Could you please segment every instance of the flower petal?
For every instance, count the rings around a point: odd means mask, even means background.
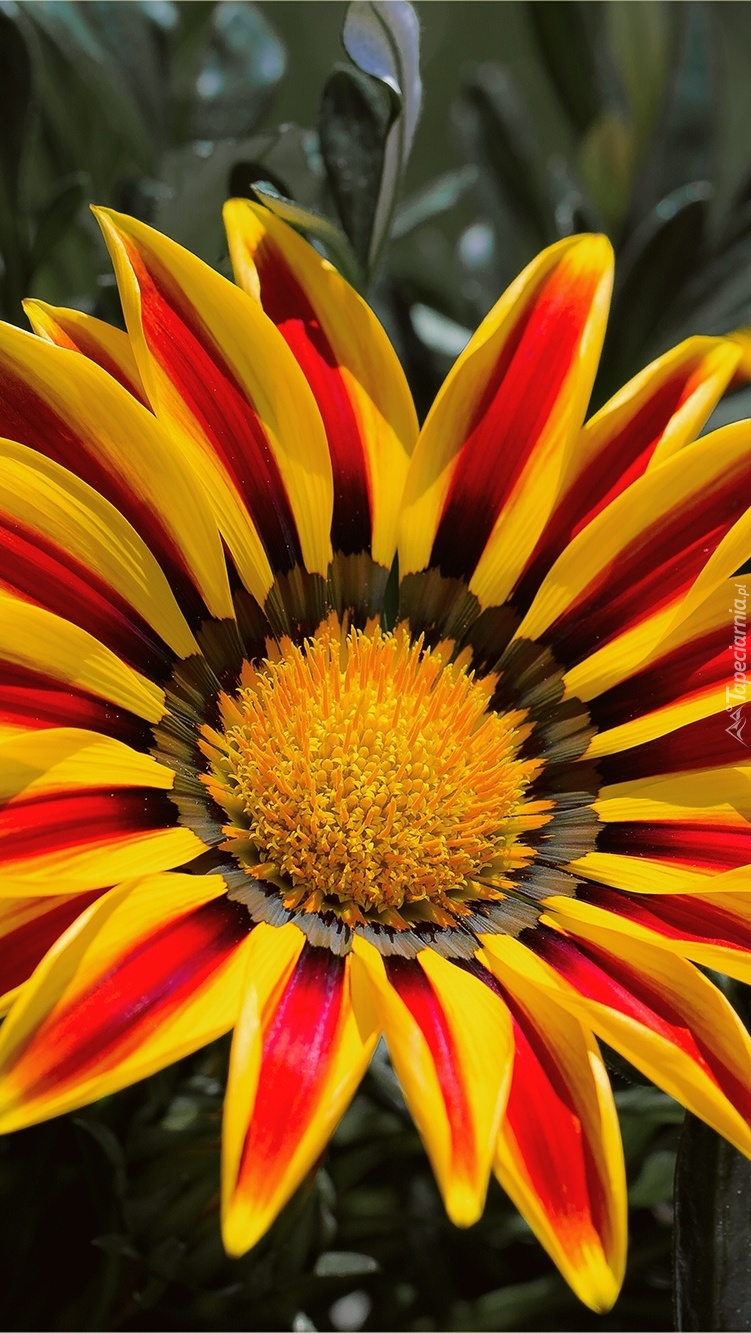
[[[500,604],[514,586],[554,506],[565,459],[583,419],[600,353],[612,279],[612,250],[604,237],[577,237],[562,241],[544,251],[517,279],[486,318],[451,371],[423,427],[408,474],[399,539],[401,575],[437,566],[445,576],[465,578],[483,606]]]
[[[21,986],[26,982],[49,949],[68,928],[105,890],[97,890],[84,893],[32,898],[3,898],[0,902],[0,1014],[5,1014],[19,994]]]
[[[607,1073],[592,1033],[546,994],[505,969],[491,954],[479,955],[490,969],[513,1016],[515,1053],[510,1095],[499,1137],[495,1165],[495,1174],[580,1299],[595,1311],[604,1312],[614,1304],[622,1282],[626,1258],[627,1218],[625,1169],[618,1120]]]
[[[95,363],[77,353],[50,344],[11,325],[0,325],[0,434],[29,446],[69,469],[114,505],[139,533],[160,564],[179,597],[195,602],[197,589],[210,613],[220,617],[233,615],[224,558],[218,533],[187,455],[146,409]]]
[[[646,899],[596,885],[579,888],[577,899],[550,898],[545,905],[564,925],[568,920],[575,935],[577,922],[582,921],[618,930],[623,937],[646,940],[664,949],[749,984],[751,980],[751,892],[720,893],[711,895],[692,894],[664,896],[652,895]]]
[[[47,954],[11,1011],[0,1035],[0,1132],[7,1132],[86,1104],[149,1075],[223,1034],[232,1026],[238,1011],[249,920],[246,910],[226,900],[223,882],[216,876],[163,875],[115,889],[94,903]]]
[[[690,964],[641,939],[630,939],[626,958],[619,930],[604,930],[578,921],[576,940],[545,927],[545,921],[556,922],[552,911],[528,938],[529,949],[515,941],[495,936],[482,940],[488,952],[540,986],[665,1091],[714,1128],[745,1154],[751,1157],[751,1039],[730,1005],[718,990]]]
[[[147,750],[153,739],[151,729],[146,721],[132,712],[86,690],[27,666],[9,663],[0,659],[0,740],[48,727],[67,726],[100,731],[124,741],[136,749]]]
[[[707,563],[707,558],[734,529],[739,510],[744,510],[751,491],[751,428],[748,423],[738,423],[710,434],[636,481],[577,535],[549,572],[516,635],[549,643],[559,660],[572,667],[613,639],[612,654],[618,656],[617,636],[647,620],[654,612],[673,606],[676,624],[681,620],[681,606]],[[737,569],[727,558],[725,568],[717,567],[712,585],[704,589],[705,598]],[[645,655],[669,627],[658,617],[652,643],[645,641]]]
[[[396,525],[408,461],[418,432],[414,406],[401,366],[383,329],[371,309],[328,261],[267,208],[236,198],[225,205],[224,216],[236,280],[247,293],[258,298],[292,350],[313,391],[326,430],[334,475],[333,546],[346,554],[368,549],[375,561],[390,569],[396,547]]]
[[[233,1044],[223,1132],[223,1237],[229,1254],[241,1255],[261,1237],[321,1154],[362,1078],[375,1043],[375,1033],[360,1031],[350,996],[350,960],[306,944],[302,932],[290,924],[279,929],[261,924],[255,929],[248,957],[243,1006]]]
[[[177,811],[161,791],[143,787],[134,787],[113,793],[105,788],[73,789],[10,802],[0,809],[0,896],[45,895],[81,891],[108,886],[120,880],[171,869],[189,863],[207,849],[195,832],[177,825]]]
[[[148,405],[128,335],[120,329],[90,315],[77,310],[53,306],[39,300],[27,300],[22,303],[34,333],[55,345],[77,351],[100,366],[144,405]]]
[[[631,781],[603,788],[593,806],[601,823],[595,851],[569,863],[571,873],[620,888],[649,893],[704,891],[722,891],[727,885],[728,874],[733,871],[732,882],[740,886],[745,879],[751,887],[751,770],[747,767],[700,770]]]
[[[394,1066],[412,1115],[425,1144],[449,1216],[456,1225],[469,1226],[478,1219],[483,1210],[501,1116],[509,1088],[513,1051],[510,1017],[503,1003],[475,977],[426,948],[414,959],[389,958],[385,960],[366,941],[356,940],[355,953],[375,991],[375,1002]]]
[[[173,661],[165,645],[182,658],[199,650],[161,568],[135,530],[108,501],[66,469],[23,445],[0,439],[0,581],[30,601],[36,601],[89,631],[122,657],[146,671],[165,673]]]
[[[0,660],[14,666],[40,671],[51,680],[65,683],[118,705],[150,722],[158,722],[165,714],[164,691],[127,665],[90,634],[42,607],[35,606],[0,591]]]
[[[731,380],[739,355],[738,349],[725,339],[694,337],[663,355],[640,373],[585,424],[561,486],[558,501],[514,596],[514,605],[526,608],[545,574],[575,536],[634,481],[696,438]]]
[[[320,415],[304,377],[292,353],[258,303],[178,245],[141,223],[105,209],[96,212],[113,260],[133,348],[153,410],[178,442],[199,476],[246,587],[262,604],[276,574],[303,562],[308,571],[325,574],[331,557],[330,521],[333,499],[330,459]]]
[[[134,787],[152,788],[167,791],[173,786],[174,772],[147,754],[137,752],[120,741],[94,732],[72,728],[52,728],[12,738],[0,743],[0,802],[6,802],[12,798],[31,799],[37,796],[99,786],[111,792],[113,788]]]

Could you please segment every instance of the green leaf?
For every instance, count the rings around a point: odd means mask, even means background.
[[[679,16],[682,20],[659,133],[655,137],[646,173],[646,184],[652,185],[652,199],[693,180],[704,178],[711,179],[715,172],[716,140],[715,112],[718,90],[710,18],[705,6],[692,4],[680,9]]]
[[[96,131],[101,140],[103,120],[112,137],[106,149],[112,154],[114,142],[125,146],[150,170],[156,166],[159,125],[154,123],[154,103],[137,93],[128,61],[129,42],[112,51],[96,25],[101,16],[93,4],[89,15],[89,4],[64,3],[60,0],[39,0],[34,4],[22,8],[25,31],[36,32],[37,38],[32,54],[37,68],[36,84],[49,116],[52,132],[57,134],[56,109],[71,99],[71,85],[84,88],[93,101],[69,107],[77,126],[85,119],[90,132]],[[64,120],[60,128],[69,136],[68,145],[73,156],[81,149],[79,133]],[[146,16],[134,4],[130,30],[135,35],[139,19],[153,29]],[[143,34],[146,50],[149,42]]]
[[[658,1149],[648,1156],[637,1178],[631,1186],[628,1193],[629,1205],[633,1208],[651,1208],[668,1201],[672,1195],[675,1164],[675,1152],[667,1149]]]
[[[337,1251],[329,1251],[321,1254],[316,1261],[314,1271],[317,1277],[326,1277],[347,1278],[375,1273],[379,1270],[379,1265],[375,1259],[368,1255],[353,1252]]]
[[[471,164],[458,169],[443,174],[406,200],[397,212],[391,232],[392,239],[397,239],[406,235],[453,208],[477,181],[477,168]]]
[[[618,232],[629,207],[637,163],[637,142],[632,127],[620,113],[610,110],[605,112],[593,122],[578,149],[577,162],[578,170],[587,191],[611,231]]]
[[[353,63],[363,71],[389,86],[399,98],[403,123],[404,155],[410,150],[419,116],[422,92],[419,70],[419,29],[415,12],[407,0],[353,0],[347,7],[342,34],[343,46]]]
[[[31,63],[25,42],[12,17],[16,6],[9,6],[5,12],[0,12],[0,134],[0,255],[2,259],[2,276],[0,280],[2,315],[17,320],[21,314],[20,306],[28,279],[27,236],[19,195],[19,181],[31,110],[32,80]]]
[[[67,233],[84,203],[87,183],[87,177],[81,172],[72,177],[64,178],[60,183],[45,207],[39,214],[29,257],[29,272],[30,278],[35,271],[52,253]]]
[[[540,1327],[540,1319],[550,1328],[550,1321],[557,1312],[576,1307],[576,1299],[565,1285],[562,1278],[555,1274],[508,1286],[488,1293],[471,1304],[463,1303],[453,1311],[447,1328],[483,1330],[494,1333],[510,1330]]]
[[[678,1330],[751,1329],[751,1267],[748,1260],[749,1235],[751,1231],[751,1162],[699,1120],[689,1114],[681,1139],[676,1170],[675,1198],[674,1269],[676,1317]]]
[[[637,5],[630,0],[608,0],[603,12],[610,51],[615,62],[629,107],[631,123],[640,146],[647,142],[664,99],[669,67],[672,20],[661,0],[641,0]]]
[[[352,0],[347,7],[342,33],[342,43],[353,64],[363,73],[377,79],[391,91],[398,108],[386,141],[377,202],[373,220],[368,266],[368,273],[374,272],[383,246],[388,235],[408,157],[411,149],[420,110],[422,91],[419,69],[419,26],[414,10],[407,0]]]
[[[595,53],[592,14],[593,6],[574,0],[527,0],[525,9],[535,35],[539,52],[560,100],[577,130],[581,133],[585,131],[598,112],[600,105],[598,64]]]
[[[546,188],[544,163],[530,130],[530,116],[514,82],[504,68],[493,64],[482,64],[465,84],[454,108],[454,117],[465,154],[478,167],[480,183],[486,191],[490,188],[489,211],[494,217],[499,210],[511,213],[530,250],[538,249],[557,238],[553,209]]]
[[[415,332],[422,342],[433,351],[454,360],[464,350],[472,335],[472,331],[436,311],[423,303],[415,302],[410,309],[410,318]]]
[[[31,64],[26,45],[16,25],[8,13],[0,12],[0,85],[2,93],[0,100],[0,165],[8,203],[15,202],[22,155],[27,131],[32,88]]]
[[[666,333],[677,300],[684,286],[699,264],[705,242],[712,190],[706,182],[697,182],[674,192],[662,201],[634,234],[622,253],[620,268],[617,272],[613,304],[598,385],[598,402],[603,401],[599,394],[609,395],[672,341]]]
[[[249,133],[263,117],[275,89],[284,74],[286,63],[284,48],[264,14],[256,5],[227,0],[213,8],[209,41],[202,53],[193,81],[192,135],[196,138],[210,140],[238,137]]]
[[[318,125],[321,150],[329,183],[339,216],[359,263],[366,271],[373,244],[375,222],[382,188],[387,141],[392,124],[399,113],[399,105],[383,84],[355,69],[339,67],[330,76],[322,92]]]

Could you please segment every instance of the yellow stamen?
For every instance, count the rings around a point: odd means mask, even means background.
[[[411,642],[405,631],[340,634],[328,625],[300,648],[288,642],[278,660],[267,660],[245,677],[224,737],[224,753],[208,785],[230,814],[227,845],[254,876],[278,884],[286,907],[334,911],[352,926],[372,920],[403,927],[422,919],[444,924],[468,912],[467,901],[492,896],[486,877],[502,881],[503,868],[519,861],[516,839],[525,790],[538,765],[517,759],[520,718],[487,711],[493,681],[478,682],[464,667],[446,663],[441,653]],[[486,885],[476,883],[484,869]]]

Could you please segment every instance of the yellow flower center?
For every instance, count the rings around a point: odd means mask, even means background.
[[[468,901],[502,896],[496,885],[512,861],[523,793],[536,765],[517,759],[520,718],[487,711],[492,681],[478,682],[467,670],[410,641],[405,633],[351,631],[346,638],[327,628],[300,647],[287,643],[280,656],[253,669],[228,710],[220,758],[214,751],[213,793],[230,815],[227,846],[255,878],[276,883],[288,908],[334,912],[351,925],[373,922],[404,928],[421,920],[448,925],[469,912]]]

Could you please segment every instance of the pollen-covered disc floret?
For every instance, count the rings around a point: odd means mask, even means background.
[[[226,845],[255,877],[277,884],[286,908],[335,912],[351,926],[376,921],[399,929],[423,920],[446,925],[469,911],[467,902],[501,896],[497,885],[514,856],[517,814],[533,767],[517,758],[520,718],[487,711],[492,685],[409,639],[404,631],[341,634],[328,628],[299,647],[286,643],[279,657],[254,668],[228,715],[222,757],[215,769],[221,801],[231,817]]]

